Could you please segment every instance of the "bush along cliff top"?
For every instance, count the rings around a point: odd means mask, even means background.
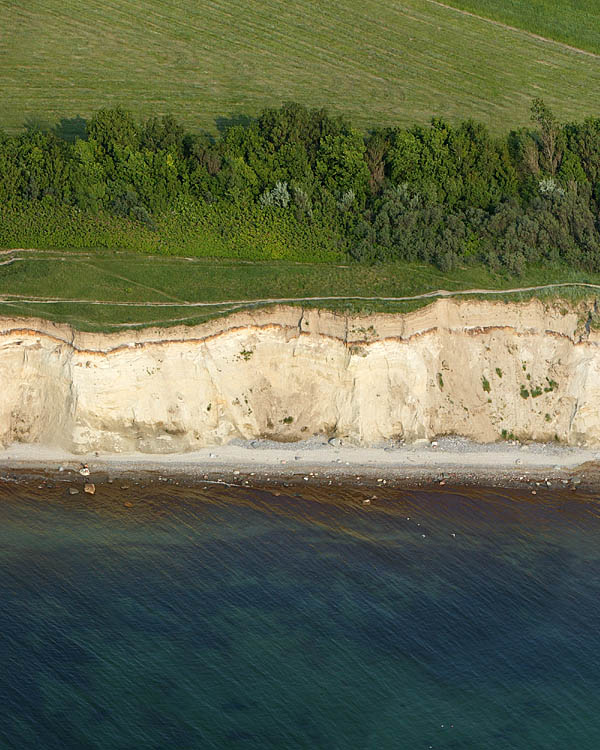
[[[52,130],[31,130],[15,136],[0,135],[0,247],[115,248],[155,253],[262,260],[281,259],[304,262],[427,262],[444,271],[478,263],[490,270],[519,275],[526,266],[552,263],[592,272],[600,268],[600,118],[577,123],[560,123],[540,99],[532,102],[531,125],[495,138],[482,123],[469,121],[454,125],[435,117],[428,126],[389,128],[362,133],[342,118],[291,103],[229,127],[218,138],[188,133],[171,117],[140,122],[121,108],[100,110],[85,125],[83,136],[68,141]]]

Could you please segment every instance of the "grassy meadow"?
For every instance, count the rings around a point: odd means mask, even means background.
[[[488,124],[496,132],[529,122],[529,106],[533,97],[542,97],[561,119],[580,119],[597,112],[597,91],[600,85],[600,61],[518,31],[509,30],[425,0],[340,0],[336,4],[306,0],[215,0],[207,4],[184,0],[34,0],[24,3],[0,0],[0,80],[3,98],[0,126],[13,133],[26,124],[56,124],[75,113],[85,118],[102,106],[123,105],[142,116],[173,114],[191,130],[215,132],[232,120],[256,113],[264,107],[291,100],[345,114],[359,127],[429,121],[433,114],[456,120],[472,117]],[[551,28],[564,29],[569,43],[596,49],[600,25],[586,11],[586,2],[539,0],[516,4],[510,0],[458,0],[457,4],[550,35]],[[63,122],[64,132],[77,132],[83,122],[73,119]]]
[[[355,264],[314,264],[279,261],[254,262],[227,258],[215,262],[207,258],[163,257],[103,251],[59,251],[18,253],[13,264],[0,265],[0,316],[37,316],[60,322],[68,322],[83,330],[112,331],[125,326],[193,324],[236,310],[256,307],[247,301],[277,298],[347,296],[345,300],[313,300],[302,304],[344,312],[365,313],[377,311],[405,312],[426,304],[429,300],[394,302],[348,299],[355,296],[376,297],[394,297],[411,296],[442,289],[450,291],[481,288],[500,289],[557,282],[586,282],[600,284],[600,274],[590,274],[557,267],[531,268],[518,279],[492,274],[481,266],[464,267],[447,274],[425,264],[403,263],[366,267]],[[593,289],[567,289],[559,291],[525,292],[490,298],[522,300],[537,296],[547,299],[563,297],[573,301],[595,297]],[[190,302],[217,302],[207,308],[185,306]],[[144,306],[146,302],[169,303],[160,307]],[[41,300],[55,298],[59,293],[61,301],[49,303]],[[127,304],[90,304],[91,301]]]
[[[447,0],[452,5],[526,30],[511,30],[427,0],[341,0],[337,3],[275,0],[214,0],[207,4],[183,0],[31,0],[26,3],[0,1],[0,66],[3,106],[0,110],[0,127],[15,133],[25,126],[56,125],[64,135],[81,134],[87,118],[100,107],[122,105],[138,116],[173,114],[190,130],[216,132],[269,106],[292,101],[346,115],[358,127],[426,122],[435,114],[455,121],[473,117],[498,133],[529,122],[531,99],[541,96],[561,120],[579,120],[599,113],[595,94],[600,88],[600,58],[576,52],[559,43],[532,38],[528,31],[600,53],[600,11],[588,0],[532,0],[527,4],[504,0]],[[241,300],[294,297],[411,296],[439,289],[502,288],[566,281],[600,282],[600,276],[559,267],[531,268],[517,280],[494,274],[482,266],[459,267],[449,274],[419,262],[367,267],[322,256],[319,242],[309,248],[297,229],[250,222],[247,237],[232,229],[237,258],[214,258],[233,253],[212,225],[223,218],[206,214],[193,233],[184,225],[168,247],[157,244],[154,257],[135,253],[137,240],[146,246],[155,235],[141,228],[132,241],[117,220],[97,218],[88,227],[91,237],[106,236],[105,248],[82,251],[59,250],[21,254],[13,263],[0,265],[0,315],[33,315],[71,324],[85,330],[115,330],[122,326],[192,324],[243,307]],[[2,246],[9,247],[27,240],[33,246],[70,246],[68,217],[54,208],[42,227],[32,206],[28,232],[9,233],[13,225],[5,211]],[[407,311],[427,302],[338,301],[306,302],[344,312]],[[255,261],[255,249],[277,230],[286,240],[271,251],[271,260]],[[593,290],[560,291],[560,295],[576,300],[593,296]],[[285,261],[287,253],[297,257],[301,245],[309,263]],[[188,302],[217,302],[211,307],[189,307]],[[71,244],[81,246],[80,224]],[[147,307],[146,302],[168,302],[168,307]],[[190,259],[162,254],[209,256]],[[38,242],[40,233],[57,244]],[[509,295],[509,299],[524,299],[532,294]],[[557,292],[540,292],[543,297],[557,297]],[[59,295],[61,301],[41,301]]]
[[[513,0],[447,0],[446,4],[552,39],[600,55],[600,5],[597,0],[528,0],[524,3]]]

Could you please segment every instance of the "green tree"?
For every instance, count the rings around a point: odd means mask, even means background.
[[[353,192],[359,204],[363,202],[368,189],[370,175],[365,156],[365,145],[362,135],[354,129],[349,129],[345,132],[335,135],[326,135],[321,140],[315,168],[316,175],[326,189],[334,195],[340,197],[349,191]]]
[[[140,129],[131,114],[118,107],[113,109],[101,109],[93,116],[87,124],[87,136],[97,144],[101,153],[112,156],[118,150],[122,150],[126,148],[137,150],[140,145]]]
[[[565,144],[564,134],[560,124],[552,112],[545,104],[542,99],[535,98],[531,107],[531,118],[538,126],[537,138],[540,149],[540,161],[542,169],[551,175],[555,174],[560,166]]]

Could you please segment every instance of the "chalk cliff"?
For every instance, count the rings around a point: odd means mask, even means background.
[[[286,307],[239,313],[192,328],[149,329],[108,334],[93,334],[35,319],[0,319],[0,445],[25,442],[57,446],[77,452],[91,451],[160,453],[191,450],[233,439],[263,437],[286,441],[307,438],[317,433],[337,436],[368,445],[396,437],[409,441],[445,434],[458,434],[486,442],[513,435],[521,439],[600,445],[600,336],[583,325],[582,312],[560,302],[515,304],[495,302],[441,300],[407,315],[378,314],[367,317],[350,317],[329,312]]]

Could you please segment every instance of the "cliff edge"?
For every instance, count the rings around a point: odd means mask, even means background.
[[[455,433],[484,443],[508,437],[597,447],[600,443],[600,335],[586,326],[583,312],[557,300],[549,305],[536,300],[524,304],[443,299],[413,313],[354,317],[323,311],[284,307],[239,313],[198,326],[93,334],[35,319],[0,319],[0,444],[37,443],[80,453],[93,451],[163,453],[190,451],[240,437],[293,441],[324,433],[368,446],[389,439],[413,440]]]

